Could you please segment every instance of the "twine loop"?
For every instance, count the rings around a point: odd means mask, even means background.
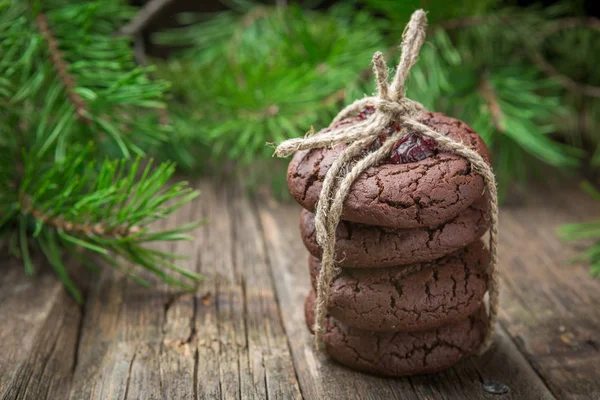
[[[372,61],[377,87],[377,95],[359,99],[339,112],[332,122],[329,130],[302,138],[292,139],[282,142],[275,150],[275,156],[284,157],[300,150],[332,147],[339,144],[347,145],[326,173],[315,212],[315,224],[317,241],[322,250],[321,267],[317,281],[316,317],[314,326],[315,342],[318,348],[323,349],[323,338],[326,328],[326,321],[331,282],[338,272],[335,257],[336,229],[341,219],[344,202],[354,182],[364,171],[385,161],[398,141],[410,131],[416,134],[435,140],[440,151],[446,151],[461,156],[469,162],[473,170],[483,177],[490,205],[490,222],[489,239],[490,261],[487,272],[490,305],[487,332],[479,351],[483,352],[491,345],[498,311],[499,279],[497,268],[498,205],[495,178],[491,168],[476,151],[437,132],[417,120],[424,109],[423,105],[405,97],[405,81],[412,67],[416,63],[420,49],[425,39],[427,20],[424,10],[418,10],[413,13],[403,35],[401,59],[390,85],[388,81],[388,68],[382,53],[376,51]],[[369,152],[370,146],[381,134],[382,130],[397,123],[401,129],[389,135],[377,149]],[[349,124],[340,123],[346,119],[356,115],[366,106],[374,106],[374,113],[364,120]]]

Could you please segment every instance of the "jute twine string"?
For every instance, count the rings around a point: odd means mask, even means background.
[[[322,249],[321,269],[318,278],[315,326],[315,343],[319,349],[323,348],[323,335],[326,328],[326,321],[331,282],[339,271],[335,261],[335,241],[336,229],[341,219],[344,202],[355,180],[368,168],[379,164],[388,158],[392,149],[399,139],[410,131],[436,141],[440,150],[456,154],[469,161],[474,172],[483,177],[490,202],[490,224],[489,239],[490,263],[488,267],[489,313],[487,334],[479,350],[483,352],[491,345],[499,306],[499,278],[497,268],[498,209],[495,177],[490,167],[476,151],[437,132],[416,120],[424,110],[423,106],[405,97],[405,81],[412,67],[417,60],[420,49],[425,39],[427,20],[424,10],[418,10],[413,13],[403,35],[401,59],[390,86],[386,63],[380,51],[374,55],[372,62],[377,84],[377,96],[367,97],[356,101],[342,110],[332,122],[332,127],[344,119],[357,114],[366,105],[375,107],[375,112],[367,119],[353,124],[337,126],[328,132],[285,141],[276,148],[275,155],[284,157],[303,149],[325,148],[344,143],[348,145],[329,169],[324,179],[316,210],[315,223],[318,243]],[[363,155],[384,129],[396,122],[403,128],[388,137],[379,149]]]

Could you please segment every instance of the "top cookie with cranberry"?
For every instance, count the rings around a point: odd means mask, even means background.
[[[342,220],[372,225],[400,228],[435,227],[455,217],[484,194],[484,179],[472,170],[469,162],[457,155],[439,150],[435,142],[427,138],[422,138],[409,131],[394,147],[388,160],[363,172],[353,184],[344,204]],[[333,147],[300,151],[295,154],[288,167],[287,180],[291,195],[306,209],[313,212],[318,201],[324,178],[332,164],[348,145],[341,144]],[[418,120],[434,130],[464,144],[481,155],[486,162],[490,163],[490,153],[484,142],[473,129],[463,122],[440,113],[424,112]],[[374,109],[367,107],[356,116],[339,122],[339,124],[352,124],[368,117]],[[372,145],[375,149],[391,134],[402,126],[396,125],[387,128]],[[326,135],[334,126],[317,133]]]

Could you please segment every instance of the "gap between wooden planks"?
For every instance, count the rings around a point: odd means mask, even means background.
[[[0,399],[27,398],[71,399],[92,398],[267,398],[478,399],[593,399],[600,398],[600,358],[596,336],[600,329],[599,282],[590,279],[585,268],[566,263],[575,248],[557,241],[554,230],[560,223],[582,220],[600,208],[577,192],[531,193],[523,206],[501,210],[501,265],[504,281],[502,322],[495,348],[483,357],[473,358],[444,373],[431,376],[391,380],[356,373],[321,358],[314,352],[304,323],[302,303],[309,287],[305,252],[298,233],[299,206],[279,203],[266,197],[250,198],[237,187],[223,187],[204,181],[197,184],[203,194],[164,224],[169,226],[207,216],[210,223],[198,230],[194,242],[162,244],[160,248],[190,255],[182,265],[207,277],[196,295],[175,293],[160,282],[151,289],[143,289],[106,267],[89,285],[84,308],[77,307],[49,272],[33,278],[26,277],[17,263],[3,262],[0,291]],[[483,380],[499,381],[509,386],[510,393],[498,397],[483,392]]]

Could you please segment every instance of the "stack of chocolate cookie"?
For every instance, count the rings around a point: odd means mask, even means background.
[[[342,271],[333,279],[328,305],[328,322],[324,338],[328,353],[339,362],[355,369],[388,376],[399,376],[435,372],[449,367],[476,350],[484,338],[487,318],[483,304],[489,255],[480,238],[488,229],[488,203],[484,193],[484,181],[461,156],[438,151],[435,144],[409,133],[396,145],[388,162],[369,169],[356,180],[344,204],[343,220],[336,231],[336,260]],[[310,253],[309,267],[313,288],[317,287],[321,250],[316,240],[314,210],[319,197],[324,177],[333,162],[343,149],[344,144],[332,148],[307,150],[296,153],[288,168],[288,185],[292,194],[303,207],[300,226],[303,241]],[[479,136],[463,122],[437,113],[424,113],[419,121],[476,151],[489,163],[489,151]],[[315,317],[315,292],[311,291],[305,303],[307,325],[312,328]],[[368,117],[371,110],[367,108],[355,117],[339,122],[349,124]],[[383,132],[383,136],[403,127],[395,126]],[[327,135],[327,129],[317,134]]]

